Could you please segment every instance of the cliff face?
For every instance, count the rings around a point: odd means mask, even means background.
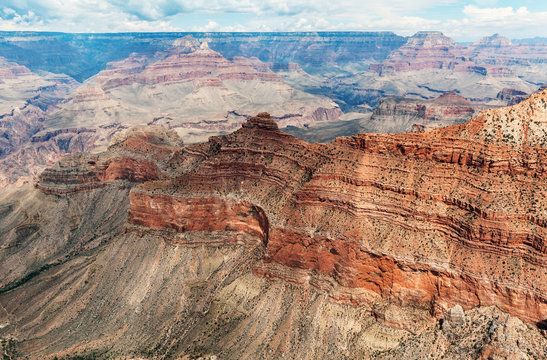
[[[449,92],[442,95],[435,99],[429,100],[423,100],[400,97],[390,97],[382,99],[373,113],[371,118],[367,123],[367,132],[384,133],[392,133],[418,131],[422,131],[450,125],[462,123],[469,120],[483,110],[489,108],[481,104],[471,103],[461,96],[453,92]]]
[[[201,193],[206,205],[215,196],[248,202],[263,210],[269,224],[269,235],[264,261],[255,271],[264,277],[278,277],[298,283],[312,284],[329,293],[332,298],[357,304],[372,304],[378,296],[404,306],[409,305],[426,308],[439,315],[457,303],[467,308],[479,305],[494,305],[529,322],[540,322],[546,315],[546,300],[541,289],[545,289],[546,243],[545,204],[537,200],[544,197],[547,161],[545,145],[537,141],[544,138],[546,110],[543,106],[547,93],[542,92],[514,107],[486,111],[468,123],[423,133],[392,135],[366,134],[340,139],[329,145],[310,145],[279,132],[271,119],[264,115],[255,118],[234,134],[213,139],[198,149],[208,148],[207,156],[192,171],[166,182],[149,182],[137,189],[130,203],[130,222],[142,225],[141,217],[151,218],[152,210],[145,210],[150,197],[164,203],[169,196],[190,197],[181,208],[200,203],[196,199]],[[190,222],[195,211],[185,210],[178,214],[178,223]],[[316,279],[323,274],[334,280],[333,287]],[[217,206],[219,219],[227,218],[223,206]],[[156,224],[167,222],[159,219],[147,221]],[[291,268],[303,269],[305,273],[291,272]],[[196,205],[196,213],[203,213],[202,207]]]
[[[449,341],[460,333],[470,337],[469,347],[486,354],[522,353],[542,357],[545,339],[513,317],[481,308],[490,304],[526,322],[543,326],[547,313],[545,269],[547,265],[545,184],[546,146],[537,140],[544,137],[547,89],[513,107],[485,111],[468,123],[420,133],[389,135],[364,134],[339,139],[329,144],[308,144],[282,132],[269,114],[261,113],[230,135],[210,138],[209,142],[182,148],[176,134],[151,128],[137,129],[116,137],[105,154],[69,156],[42,174],[32,199],[17,199],[1,207],[0,223],[8,234],[1,241],[9,256],[0,254],[0,266],[7,271],[0,290],[2,337],[16,337],[18,352],[36,357],[102,351],[148,357],[216,354],[229,358],[254,357],[277,358],[286,354],[307,359],[339,354],[352,358],[372,356],[420,358],[422,352],[460,353],[464,350]],[[509,340],[474,338],[475,325]],[[442,341],[437,347],[424,349],[423,344],[433,337]],[[64,211],[70,220],[64,224],[55,222]],[[503,317],[512,324],[508,329],[495,321]],[[503,136],[509,129],[520,136]],[[434,318],[445,318],[440,328]],[[297,337],[278,337],[287,332]]]
[[[413,71],[427,69],[441,69],[454,70],[458,72],[468,72],[495,77],[512,77],[516,74],[510,67],[517,66],[528,66],[535,63],[543,63],[547,55],[547,46],[543,44],[512,44],[510,40],[497,34],[482,39],[468,47],[459,46],[451,39],[438,32],[418,32],[407,40],[405,44],[393,52],[380,64],[371,64],[371,70],[381,73],[390,72]]]

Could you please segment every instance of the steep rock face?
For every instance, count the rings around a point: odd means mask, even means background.
[[[371,70],[376,71],[380,73],[394,71],[407,71],[429,69],[447,69],[454,68],[455,59],[463,52],[463,47],[458,45],[451,39],[436,31],[430,32],[421,31],[410,37],[406,43],[398,49],[392,52],[382,64],[374,64],[370,66]]]
[[[431,100],[422,100],[399,97],[392,97],[382,99],[377,107],[367,125],[366,132],[385,133],[392,133],[416,131],[422,131],[439,127],[462,123],[469,120],[480,112],[488,107],[481,104],[471,103],[461,96],[453,92],[449,92]]]
[[[160,194],[148,194],[144,192],[134,191],[129,198],[131,206],[129,214],[132,224],[158,229],[173,229],[179,233],[200,231],[212,233],[222,231],[235,232],[247,234],[254,238],[259,238],[267,245],[269,228],[268,221],[263,210],[247,202],[240,202],[229,199],[225,200],[214,197],[207,198],[201,197],[195,198],[187,197],[181,198]],[[192,213],[191,217],[179,216],[186,213]],[[237,237],[231,237],[230,241],[238,241]],[[181,240],[174,240],[175,245]]]
[[[329,145],[310,145],[279,132],[272,120],[264,114],[253,119],[240,130],[230,136],[214,138],[192,151],[208,154],[188,172],[166,182],[149,182],[137,189],[131,207],[140,211],[130,214],[129,222],[140,223],[136,214],[154,214],[143,209],[142,192],[170,197],[192,197],[191,204],[199,194],[208,202],[213,197],[249,202],[263,210],[270,227],[264,262],[254,270],[262,276],[275,277],[302,284],[311,284],[328,292],[333,299],[372,306],[381,297],[400,305],[422,307],[439,315],[459,303],[465,308],[492,304],[529,322],[541,321],[547,312],[545,296],[546,236],[545,204],[534,199],[543,198],[545,189],[545,146],[536,142],[544,130],[545,109],[542,104],[547,92],[543,92],[514,107],[487,111],[468,123],[418,134],[384,135],[366,134],[340,139]],[[509,141],[502,134],[507,129],[527,133],[519,142]],[[194,211],[186,210],[177,214],[179,223],[189,222]],[[496,139],[478,135],[498,131]],[[226,217],[222,206],[218,206],[219,218]],[[518,118],[511,124],[509,113]],[[165,220],[148,220],[157,225]],[[319,280],[325,276],[333,282]]]
[[[120,123],[125,125],[154,124],[177,129],[182,136],[189,131],[214,131],[218,133],[235,129],[259,108],[268,110],[276,117],[282,126],[291,125],[300,126],[320,121],[336,120],[341,114],[340,108],[330,100],[295,90],[256,58],[248,60],[237,58],[231,61],[209,48],[205,41],[199,46],[188,38],[169,51],[150,57],[132,55],[127,59],[109,64],[107,69],[99,73],[80,89],[77,95],[49,120],[50,126],[58,128],[87,127]]]
[[[13,152],[28,140],[30,137],[41,129],[43,119],[45,118],[45,112],[39,108],[28,103],[26,106],[21,109],[13,109],[9,114],[5,114],[0,117],[0,157],[4,157],[8,154]]]
[[[0,207],[0,229],[8,233],[1,238],[0,266],[7,271],[0,290],[0,336],[13,339],[17,354],[34,358],[83,354],[90,356],[176,357],[214,355],[225,358],[346,357],[422,358],[426,354],[455,354],[477,349],[486,354],[513,354],[543,357],[545,340],[535,329],[497,310],[469,309],[476,306],[494,305],[526,322],[543,324],[547,312],[545,294],[546,238],[545,207],[545,179],[537,172],[512,172],[514,167],[486,166],[484,161],[459,161],[460,157],[444,155],[465,152],[466,158],[511,156],[517,161],[527,157],[526,146],[541,154],[546,148],[526,142],[485,141],[480,132],[506,127],[506,114],[527,113],[521,125],[544,119],[543,92],[512,108],[491,109],[469,123],[417,134],[380,135],[366,134],[340,139],[330,144],[309,144],[279,131],[276,122],[265,112],[249,120],[235,133],[182,149],[175,134],[150,128],[133,130],[115,137],[108,151],[97,156],[96,166],[124,154],[125,158],[150,161],[161,171],[160,179],[139,184],[146,177],[128,177],[125,170],[110,177],[91,171],[79,157],[69,158],[44,174],[37,186],[44,191],[62,189],[55,196],[34,193],[30,199],[11,200]],[[453,308],[465,308],[464,323],[456,321]],[[94,186],[89,188],[80,173],[92,174]],[[536,136],[538,130],[528,126],[528,135]],[[138,163],[131,163],[131,173],[138,173]],[[466,335],[465,345],[452,340]],[[480,118],[496,113],[491,122]],[[439,326],[432,316],[446,320]]]
[[[149,128],[145,127],[130,130],[118,135],[107,151],[99,154],[79,153],[65,157],[53,166],[45,170],[40,174],[36,187],[45,193],[58,195],[103,187],[109,182],[115,180],[123,180],[133,182],[144,182],[144,181],[164,178],[165,160],[173,156],[177,151],[181,143],[176,133],[156,128]]]

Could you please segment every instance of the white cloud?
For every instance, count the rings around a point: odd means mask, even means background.
[[[204,26],[196,26],[192,27],[192,31],[199,32],[209,32],[220,31],[221,26],[217,23],[214,21],[210,21]]]
[[[261,1],[251,0],[0,0],[0,30],[39,30],[79,32],[156,31],[317,31],[353,30],[376,31],[389,30],[406,36],[420,30],[440,30],[451,36],[474,39],[497,32],[513,37],[525,37],[545,34],[544,25],[547,21],[547,12],[534,12],[525,7],[515,9],[511,7],[495,7],[497,0],[336,0],[265,0]],[[460,6],[459,11],[443,12],[444,5],[450,5],[452,10]],[[439,15],[426,17],[429,9],[436,9]],[[231,14],[235,14],[233,23],[229,23]]]
[[[514,38],[536,36],[541,36],[545,34],[545,24],[547,24],[547,12],[533,12],[528,10],[527,7],[521,7],[516,10],[512,7],[486,8],[482,8],[472,5],[464,6],[463,13],[465,16],[462,20],[450,21],[451,29],[448,33],[454,36],[478,37],[492,34],[496,32],[507,34]]]
[[[22,29],[31,30],[39,30],[45,23],[32,11],[28,11],[27,13],[21,14],[17,13],[14,9],[9,8],[5,8],[1,10],[3,14],[0,14],[0,29],[6,30],[10,30],[14,31]]]
[[[494,8],[480,8],[473,5],[469,5],[464,7],[463,13],[468,17],[470,22],[478,22],[492,24],[497,24],[501,26],[513,25],[522,26],[545,24],[547,20],[547,12],[532,12],[528,11],[527,7],[520,7],[515,11],[512,7]]]

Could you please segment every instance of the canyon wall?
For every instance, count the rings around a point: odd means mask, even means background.
[[[339,301],[371,305],[380,297],[400,305],[422,307],[439,316],[456,304],[469,308],[480,305],[494,305],[531,323],[543,321],[547,310],[544,294],[546,257],[546,224],[544,204],[538,200],[544,197],[547,159],[545,147],[534,140],[545,129],[545,108],[541,105],[547,94],[543,91],[515,107],[489,110],[466,124],[416,134],[382,135],[365,134],[338,140],[328,145],[311,145],[279,132],[268,114],[261,114],[232,135],[212,139],[195,149],[208,154],[189,172],[167,181],[148,182],[135,190],[131,198],[129,222],[146,226],[140,218],[148,218],[157,210],[145,210],[150,198],[167,205],[190,197],[176,214],[178,223],[190,222],[195,213],[186,206],[194,203],[197,214],[204,212],[196,199],[202,196],[205,205],[217,197],[214,203],[224,204],[225,199],[235,199],[261,208],[268,219],[269,233],[264,260],[254,271],[262,276],[315,285]],[[491,129],[503,129],[492,139],[478,135]],[[226,218],[225,205],[216,205],[219,219]],[[502,133],[509,130],[526,136],[510,139]],[[151,224],[173,224],[173,220],[149,220]],[[519,114],[520,120],[508,120],[506,114]],[[334,283],[317,280],[325,275]],[[540,125],[532,131],[530,124],[539,121]],[[168,205],[163,214],[174,208]],[[291,272],[296,268],[306,272]],[[200,217],[199,223],[208,223]]]
[[[284,356],[307,359],[329,357],[423,358],[424,353],[472,357],[480,353],[543,357],[545,340],[532,325],[543,326],[546,315],[545,282],[546,255],[545,158],[545,90],[514,106],[488,110],[467,123],[419,133],[386,135],[364,134],[339,139],[329,144],[310,144],[279,131],[276,123],[266,112],[249,119],[237,132],[185,147],[175,133],[154,127],[142,127],[115,135],[106,153],[68,156],[41,174],[34,192],[8,194],[0,205],[0,267],[6,274],[0,289],[0,336],[12,342],[17,354],[34,358],[72,355],[159,357],[208,356],[278,358]],[[449,340],[465,335],[465,344]]]

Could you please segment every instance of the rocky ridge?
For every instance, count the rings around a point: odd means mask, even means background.
[[[217,354],[229,358],[252,356],[274,358],[286,354],[303,358],[340,354],[345,357],[419,358],[425,353],[514,354],[541,358],[545,340],[532,326],[543,324],[546,314],[545,284],[546,252],[545,204],[537,200],[545,197],[545,145],[537,141],[544,132],[546,89],[513,107],[488,110],[465,124],[420,133],[388,135],[363,134],[336,140],[330,144],[309,144],[279,131],[276,122],[266,113],[258,114],[231,135],[213,137],[206,143],[181,148],[176,135],[149,129],[138,130],[114,140],[106,154],[70,156],[42,174],[37,185],[49,210],[68,205],[69,214],[89,211],[84,204],[106,204],[93,210],[89,219],[71,225],[68,235],[51,238],[80,244],[80,250],[66,257],[58,244],[49,258],[60,259],[21,282],[28,262],[20,261],[4,281],[0,301],[3,307],[1,335],[14,334],[20,354],[61,356],[90,351],[124,354],[130,349],[140,357]],[[13,235],[13,241],[38,242],[52,229],[37,217],[33,225],[41,229]],[[500,320],[505,323],[487,339],[474,331]],[[82,231],[108,219],[111,232],[99,225],[91,237]],[[10,205],[0,220],[14,222],[16,205]],[[459,334],[468,334],[469,344],[450,343]],[[496,311],[468,309],[493,305],[514,317]],[[46,289],[46,294],[29,306],[28,298]],[[280,340],[275,334],[285,334],[287,329],[299,336]],[[360,343],[333,334],[354,334]],[[431,338],[441,339],[437,346],[425,347]],[[82,320],[88,324],[86,332],[79,330]],[[24,251],[10,260],[25,259]],[[506,131],[521,135],[508,139]],[[41,324],[31,322],[40,313]],[[313,314],[310,324],[304,314]],[[440,326],[434,319],[446,319]]]
[[[545,110],[542,104],[547,94],[545,90],[515,107],[489,110],[465,124],[417,134],[383,135],[364,134],[339,140],[327,145],[310,145],[278,131],[275,122],[266,114],[261,114],[232,135],[210,139],[209,143],[189,148],[185,162],[192,164],[191,171],[165,181],[149,182],[131,191],[129,221],[139,226],[169,228],[184,234],[189,224],[184,216],[170,217],[179,210],[201,220],[202,226],[193,222],[188,231],[214,231],[218,225],[225,230],[268,234],[264,264],[256,267],[256,272],[267,277],[279,277],[299,283],[315,282],[335,299],[356,304],[372,304],[379,295],[401,305],[410,305],[427,308],[435,314],[442,314],[456,303],[466,307],[491,304],[530,322],[542,322],[546,309],[542,292],[545,267],[545,208],[534,199],[541,196],[545,177],[546,145],[537,141],[543,138]],[[229,224],[243,222],[238,214],[224,211],[237,204],[261,215],[248,217],[253,225],[229,229]],[[316,274],[329,276],[334,282],[327,286],[315,278]],[[290,267],[305,270],[307,275],[292,277]],[[216,223],[215,209],[226,222]],[[510,139],[504,134],[509,131],[515,136]],[[258,225],[268,223],[268,231]],[[45,177],[41,187],[48,188]]]
[[[483,38],[467,48],[456,44],[453,40],[445,36],[440,32],[429,32],[421,31],[410,37],[404,45],[392,52],[382,64],[373,64],[370,69],[381,74],[385,72],[413,71],[427,69],[445,69],[463,72],[473,72],[494,77],[512,77],[516,75],[510,67],[522,65],[529,66],[534,63],[543,63],[547,57],[547,46],[539,44],[512,44],[510,40],[497,34]]]
[[[491,107],[487,105],[472,103],[454,92],[448,92],[434,99],[428,100],[423,100],[400,97],[388,97],[381,100],[368,123],[367,132],[382,133],[390,133],[420,131],[466,122],[475,116],[481,111]]]
[[[279,277],[299,283],[308,282],[317,274],[329,276],[335,282],[323,289],[335,299],[357,304],[372,304],[379,295],[401,305],[424,307],[436,314],[441,314],[457,303],[467,308],[479,305],[494,305],[529,322],[542,322],[546,309],[541,289],[545,287],[545,204],[536,201],[545,188],[547,152],[539,139],[544,139],[546,109],[543,105],[547,95],[544,91],[513,107],[485,111],[468,123],[422,133],[393,135],[362,134],[325,145],[310,145],[280,132],[267,113],[252,119],[240,130],[228,136],[213,138],[207,143],[188,148],[182,161],[190,165],[191,170],[167,180],[149,182],[131,191],[129,221],[139,226],[173,229],[178,232],[229,230],[260,235],[267,244],[264,262],[254,270],[265,277]],[[46,172],[38,186],[47,191],[53,177]],[[307,276],[291,278],[290,267],[306,270]],[[243,210],[229,212],[234,206]],[[232,229],[230,224],[243,224]]]

